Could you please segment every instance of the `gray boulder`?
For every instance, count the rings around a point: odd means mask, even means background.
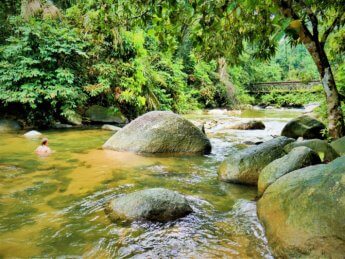
[[[113,108],[101,107],[103,106],[96,105],[92,105],[86,110],[85,114],[89,119],[91,122],[104,123],[112,123],[123,124],[127,122],[126,118],[119,112],[115,112]]]
[[[68,115],[66,118],[67,122],[70,124],[79,126],[82,125],[82,117],[81,115],[77,113],[75,113]]]
[[[102,127],[103,130],[113,131],[116,132],[120,130],[121,130],[121,128],[113,125],[108,124],[104,124]]]
[[[281,177],[267,188],[262,197],[258,202],[258,215],[265,228],[266,235],[273,253],[278,258],[344,258],[345,250],[345,157],[340,157],[328,164],[324,164],[307,167],[291,172]]]
[[[154,188],[131,193],[115,199],[110,202],[107,207],[106,210],[111,220],[116,221],[124,221],[145,220],[163,222],[174,220],[185,216],[192,212],[192,210],[186,198],[177,192],[161,188]]]
[[[36,139],[41,137],[42,135],[41,133],[35,130],[32,130],[24,134],[24,138],[25,137],[29,139]]]
[[[322,139],[324,138],[321,132],[321,131],[325,129],[325,125],[319,121],[309,116],[305,115],[299,117],[288,122],[283,129],[281,133],[282,136],[284,136],[297,139],[298,137],[302,137],[305,139],[313,139],[315,138]]]
[[[145,114],[137,118],[113,135],[103,146],[104,149],[109,149],[117,151],[127,151],[139,153],[195,153],[208,154],[211,150],[211,144],[207,137],[194,125],[189,121],[174,113],[165,111],[154,111]]]
[[[258,178],[260,173],[263,168],[276,159],[281,157],[286,154],[283,149],[286,144],[290,143],[295,140],[284,137],[279,137],[263,143],[256,146],[252,146],[242,150],[233,153],[228,156],[222,163],[218,171],[218,173],[220,180],[228,182],[246,184],[253,185],[257,185]]]
[[[333,149],[331,145],[329,145],[326,141],[317,139],[311,139],[309,140],[297,141],[289,144],[284,147],[285,152],[290,152],[293,148],[303,146],[308,147],[314,151],[320,156],[321,160],[325,162],[329,162],[339,157],[339,154]]]
[[[0,133],[4,133],[18,131],[22,129],[21,125],[16,121],[7,119],[0,119]]]
[[[317,153],[316,153],[311,149],[307,147],[301,146],[302,147],[297,147],[293,149],[286,155],[276,160],[267,165],[261,172],[259,176],[258,183],[258,195],[262,196],[267,187],[273,183],[278,179],[284,175],[298,169],[312,165],[321,163],[321,161]]]
[[[336,140],[330,143],[330,144],[335,151],[339,154],[343,156],[344,154],[345,156],[345,137],[343,137],[341,138]]]
[[[244,122],[235,124],[228,127],[230,129],[247,130],[265,129],[265,126],[263,122],[262,121],[252,120],[253,121]]]

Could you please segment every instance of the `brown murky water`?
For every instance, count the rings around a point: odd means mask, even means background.
[[[187,118],[200,121],[216,121],[216,125],[205,129],[214,147],[211,155],[199,157],[187,156],[172,157],[162,156],[141,156],[133,154],[102,150],[101,146],[113,133],[96,129],[90,130],[64,130],[43,132],[50,140],[50,147],[56,152],[49,157],[37,157],[33,152],[40,141],[24,139],[23,132],[15,134],[0,134],[0,257],[49,257],[124,258],[133,257],[156,258],[174,257],[185,258],[215,258],[221,257],[250,258],[271,258],[262,227],[257,220],[255,202],[256,188],[222,183],[217,180],[217,168],[219,164],[229,152],[244,147],[243,142],[249,140],[256,141],[265,140],[278,133],[287,120],[298,115],[299,111],[274,111],[251,110],[237,114],[220,112],[211,114],[189,114]],[[135,222],[126,226],[110,222],[104,212],[104,203],[121,194],[152,187],[165,187],[187,195],[195,212],[182,219],[167,224],[143,222]],[[261,118],[267,126],[266,130],[245,131],[227,130],[226,126],[234,122],[249,118]]]

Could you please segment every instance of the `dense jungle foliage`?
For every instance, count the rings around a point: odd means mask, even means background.
[[[162,1],[66,0],[24,0],[6,1],[0,7],[0,113],[21,116],[31,125],[48,126],[57,121],[66,121],[83,112],[91,103],[115,107],[130,120],[145,112],[152,110],[171,110],[181,113],[194,109],[222,107],[239,107],[249,104],[277,105],[300,104],[323,99],[323,93],[313,94],[304,93],[288,94],[272,93],[255,98],[247,93],[249,85],[254,82],[299,80],[306,81],[320,79],[320,71],[311,55],[292,33],[294,28],[301,25],[296,21],[272,14],[271,3],[265,7],[265,1],[259,4],[254,1],[177,1],[173,3]],[[345,92],[344,37],[343,16],[339,16],[341,21],[335,33],[330,34],[326,48],[340,94]],[[338,1],[334,1],[332,9],[326,10],[331,18],[337,16]],[[324,31],[331,20],[324,19],[325,25],[319,24],[320,30]],[[310,5],[317,11],[322,5],[311,1]]]

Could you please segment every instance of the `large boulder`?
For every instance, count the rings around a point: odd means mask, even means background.
[[[336,140],[330,143],[330,144],[335,151],[339,154],[341,155],[345,155],[345,137],[343,137],[341,138]]]
[[[329,162],[339,157],[339,154],[333,149],[331,145],[329,145],[326,141],[317,139],[309,139],[311,140],[298,141],[291,143],[290,143],[284,147],[285,152],[290,152],[293,148],[303,146],[308,147],[314,151],[320,156],[321,160],[325,162]]]
[[[206,154],[211,152],[211,144],[207,137],[194,125],[189,121],[172,112],[162,111],[154,111],[145,114],[137,118],[113,135],[103,146],[104,149],[109,149],[117,151],[127,151],[139,153],[199,153]]]
[[[239,123],[232,125],[227,128],[231,129],[246,130],[254,130],[261,129],[265,129],[265,126],[263,122],[261,121],[255,120],[251,120],[251,121]]]
[[[258,195],[261,196],[269,185],[273,183],[278,179],[284,175],[298,169],[312,165],[322,163],[317,153],[311,149],[307,147],[301,146],[302,147],[297,147],[293,149],[286,155],[272,162],[265,167],[262,171],[259,176],[258,183]]]
[[[4,133],[18,131],[22,129],[21,125],[16,121],[7,119],[0,119],[0,133]]]
[[[344,258],[345,250],[345,157],[340,157],[328,164],[315,165],[297,170],[283,176],[274,183],[269,186],[258,203],[258,215],[265,228],[267,237],[274,254],[278,258]]]
[[[36,139],[41,137],[42,135],[43,134],[35,130],[32,130],[24,134],[24,138],[25,137],[29,139]]]
[[[256,146],[252,146],[242,150],[231,153],[222,163],[218,171],[218,173],[220,180],[228,182],[246,184],[253,185],[257,185],[258,178],[260,173],[263,168],[276,159],[281,157],[286,154],[283,149],[286,144],[290,143],[295,140],[284,137],[279,137],[263,143]]]
[[[123,124],[127,122],[126,118],[119,112],[115,112],[113,108],[109,108],[97,105],[92,105],[86,110],[85,114],[89,119],[91,122],[102,123],[112,123]]]
[[[110,202],[107,207],[106,210],[111,220],[116,221],[123,221],[146,220],[152,221],[165,222],[183,217],[192,212],[192,209],[189,204],[187,199],[179,193],[169,190],[161,188],[154,188],[135,192],[115,199]]]
[[[319,121],[309,116],[305,115],[299,117],[288,122],[283,129],[281,133],[282,136],[284,136],[297,139],[298,137],[302,137],[305,139],[315,139],[313,138],[323,139],[322,130],[326,129],[325,128],[325,125]]]

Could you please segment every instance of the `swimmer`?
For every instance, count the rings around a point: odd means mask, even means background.
[[[39,155],[48,155],[52,153],[52,151],[48,146],[48,140],[47,138],[43,138],[41,144],[35,151],[36,154]]]

